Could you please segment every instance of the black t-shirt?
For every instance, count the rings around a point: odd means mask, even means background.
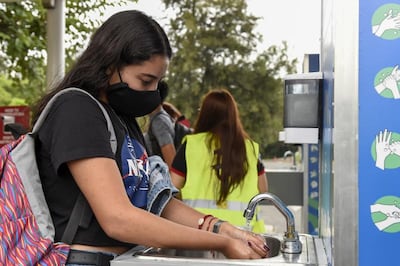
[[[107,104],[103,104],[112,120],[117,139],[117,151],[114,156],[110,143],[110,136],[105,118],[97,103],[88,96],[78,92],[70,92],[57,99],[37,135],[37,157],[38,165],[46,198],[56,229],[55,242],[60,240],[80,191],[66,165],[69,161],[86,158],[97,157],[104,157],[116,159],[121,172],[123,167],[121,159],[122,144],[126,138],[125,130],[123,125],[115,114]],[[131,244],[123,243],[108,237],[102,229],[94,215],[88,228],[79,228],[73,242],[75,244],[80,244],[98,246],[132,246]],[[134,141],[136,146],[144,146],[143,137],[135,119],[121,118],[127,126],[129,134]]]

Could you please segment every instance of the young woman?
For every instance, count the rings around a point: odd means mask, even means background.
[[[267,256],[267,248],[262,238],[237,229],[228,223],[222,223],[218,233],[206,232],[206,226],[210,221],[210,217],[191,208],[173,198],[169,200],[159,217],[146,210],[148,195],[150,170],[142,133],[135,118],[151,113],[160,103],[160,97],[156,86],[166,73],[171,55],[171,48],[166,34],[156,21],[141,12],[135,11],[123,11],[112,16],[95,32],[87,48],[76,63],[59,84],[38,103],[37,118],[46,104],[57,92],[70,87],[77,87],[86,91],[102,102],[112,120],[117,139],[117,151],[114,155],[110,142],[110,137],[105,117],[97,104],[86,95],[80,92],[69,92],[57,99],[37,136],[37,159],[46,198],[56,229],[55,241],[60,241],[78,196],[82,193],[94,214],[87,226],[79,228],[73,239],[67,265],[107,265],[115,255],[123,253],[137,244],[156,247],[218,250],[230,258],[261,258]]]
[[[199,114],[194,127],[194,134],[186,136],[186,141],[178,151],[173,163],[171,174],[174,186],[181,189],[181,197],[185,203],[200,211],[212,214],[237,226],[247,227],[247,222],[243,216],[243,211],[252,197],[259,193],[266,192],[268,188],[263,165],[259,158],[259,149],[258,144],[251,140],[243,129],[235,100],[229,91],[225,89],[209,91],[202,100]],[[255,219],[252,223],[252,231],[264,233],[265,227],[262,219]]]

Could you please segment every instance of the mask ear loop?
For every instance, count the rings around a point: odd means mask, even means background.
[[[117,72],[118,72],[119,79],[120,77],[120,82],[124,82],[122,80],[121,74],[119,68]]]

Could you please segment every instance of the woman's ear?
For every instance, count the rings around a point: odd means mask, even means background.
[[[109,66],[105,72],[107,76],[111,76],[114,71],[115,73],[115,67],[111,66],[110,67]]]

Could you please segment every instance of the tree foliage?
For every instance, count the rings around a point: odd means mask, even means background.
[[[21,1],[10,3],[0,3],[0,95],[5,96],[0,98],[0,105],[9,105],[18,102],[24,104],[30,104],[36,100],[46,89],[46,49],[47,45],[46,38],[46,10],[43,6],[41,0],[19,0]],[[85,44],[84,40],[87,40],[92,31],[100,24],[99,18],[103,15],[106,9],[113,6],[126,4],[129,0],[95,0],[79,1],[65,0],[66,4],[66,37],[67,45],[66,54],[66,69],[72,63]]]
[[[192,121],[196,118],[197,111],[201,97],[210,89],[224,87],[231,91],[237,101],[243,124],[250,136],[261,144],[264,150],[267,145],[277,141],[278,133],[282,128],[283,112],[283,85],[280,76],[284,73],[292,73],[295,68],[296,60],[289,60],[287,56],[287,46],[285,42],[280,47],[272,46],[260,52],[256,50],[263,37],[255,31],[258,18],[248,13],[246,0],[163,0],[164,4],[176,12],[175,16],[171,18],[168,32],[174,51],[174,56],[171,62],[167,80],[170,86],[171,90],[168,100],[172,102]]]
[[[282,73],[290,73],[294,71],[296,61],[287,59],[287,45],[266,47],[261,53],[258,48],[263,38],[255,29],[259,18],[248,13],[246,0],[163,0],[166,10],[174,10],[166,28],[174,50],[174,54],[167,77],[171,90],[168,100],[174,103],[194,123],[200,99],[210,89],[221,87],[229,89],[237,100],[243,124],[250,136],[261,144],[263,149],[277,140],[278,132],[282,128],[283,94]],[[42,5],[41,0],[21,0],[14,3],[0,3],[0,105],[31,104],[46,90],[46,10]],[[109,7],[126,4],[133,0],[94,0],[80,1],[66,0],[66,70],[70,66],[82,49],[90,35],[100,23],[99,19]]]

